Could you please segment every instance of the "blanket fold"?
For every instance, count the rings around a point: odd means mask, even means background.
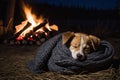
[[[62,34],[59,34],[54,37],[50,39],[41,45],[37,52],[37,54],[35,56],[34,60],[30,61],[29,61],[27,65],[29,69],[33,72],[37,73],[41,73],[44,72],[46,67],[49,69],[47,70],[53,71],[58,73],[67,74],[75,74],[79,73],[83,71],[92,71],[104,69],[109,67],[111,63],[112,58],[114,53],[114,50],[112,46],[109,42],[105,41],[101,41],[99,49],[97,51],[93,52],[92,53],[87,55],[87,59],[84,61],[78,61],[72,58],[70,50],[64,45],[62,45]]]

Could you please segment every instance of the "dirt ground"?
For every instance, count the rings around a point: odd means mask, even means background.
[[[40,74],[36,74],[31,72],[26,68],[26,64],[29,60],[33,59],[39,46],[35,45],[19,46],[20,45],[14,46],[16,45],[10,45],[0,44],[0,80],[120,80],[120,69],[118,69],[115,73],[114,68],[110,67],[109,69],[100,71],[94,73],[82,74],[81,73],[77,75],[65,75],[59,74],[52,72],[48,72],[50,71]],[[117,48],[120,48],[119,41],[120,43],[120,38],[112,38],[108,39],[111,44],[115,46],[115,50]]]

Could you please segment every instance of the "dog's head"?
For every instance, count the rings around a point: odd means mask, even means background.
[[[67,32],[66,32],[62,34],[62,40],[63,44],[67,46],[70,50],[72,54],[72,57],[75,59],[81,60],[85,60],[87,55],[88,54],[92,52],[93,51],[97,50],[98,47],[100,43],[100,39],[98,37],[91,35],[89,35],[81,33]]]

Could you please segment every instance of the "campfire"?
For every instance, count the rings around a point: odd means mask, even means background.
[[[20,24],[16,26],[15,27],[15,31],[14,36],[13,36],[8,40],[3,42],[6,42],[4,43],[9,42],[11,44],[20,44],[18,45],[23,44],[31,44],[35,43],[35,44],[39,45],[44,42],[44,41],[52,36],[53,36],[57,33],[58,29],[58,26],[54,24],[52,25],[50,25],[48,19],[47,19],[42,16],[37,17],[36,15],[32,13],[32,9],[29,7],[25,5],[24,4],[23,10],[25,14],[26,18],[26,20],[22,21],[21,24]]]

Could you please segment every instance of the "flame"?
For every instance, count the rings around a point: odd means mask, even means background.
[[[49,24],[48,22],[45,26],[45,28],[46,28],[50,31],[52,31],[49,25]]]
[[[50,29],[53,30],[58,31],[58,26],[54,24],[50,26]]]
[[[25,14],[25,15],[27,19],[32,25],[31,24],[31,29],[36,26],[38,26],[41,22],[42,24],[43,20],[41,16],[38,20],[37,17],[37,16],[33,14],[32,13],[32,9],[26,6],[24,6],[24,9],[23,7]]]
[[[45,21],[43,17],[42,16],[38,17],[34,14],[32,12],[32,8],[24,4],[23,5],[23,10],[25,14],[26,18],[26,20],[21,22],[21,24],[16,26],[15,25],[16,30],[15,34],[22,30],[22,28],[23,30],[25,26],[29,26],[19,35],[19,37],[15,39],[17,40],[23,40],[23,39],[27,33],[30,33],[28,32],[33,31],[34,28],[38,26]],[[54,31],[58,31],[58,26],[54,25],[50,26],[49,23],[46,23],[45,26],[42,27],[35,32],[35,35],[38,36],[37,32],[38,33],[44,33],[47,37],[48,33],[44,30],[47,29],[49,31],[56,30]],[[31,36],[26,39],[31,40],[32,40],[32,36]],[[31,25],[30,26],[26,25],[28,24],[28,21]]]
[[[15,29],[16,27],[16,32],[14,33],[16,33],[23,29],[24,27],[25,26],[26,26],[28,21],[26,20],[24,21],[22,21],[21,24],[16,26]]]
[[[32,8],[28,8],[30,7],[24,5],[23,8],[25,15],[27,19],[27,20],[22,22],[20,25],[16,26],[16,32],[14,33],[16,33],[23,29],[24,27],[25,26],[26,26],[28,22],[31,23],[31,26],[30,26],[20,34],[21,37],[25,37],[25,34],[29,33],[29,31],[32,31],[34,27],[35,27],[41,24],[41,22],[42,24],[44,20],[42,16],[41,15],[38,19],[36,15],[32,13]]]

